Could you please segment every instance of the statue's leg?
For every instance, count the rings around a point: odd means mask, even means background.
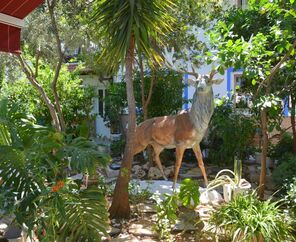
[[[208,185],[208,181],[205,168],[204,165],[203,158],[202,160],[202,155],[200,147],[200,145],[198,144],[193,147],[193,150],[198,161],[198,164],[201,171],[206,185]]]
[[[154,154],[154,158],[157,165],[161,172],[164,179],[164,180],[168,180],[166,176],[165,175],[162,164],[161,165],[161,161],[159,157],[159,156],[163,149],[162,147],[157,145],[153,145]]]
[[[179,172],[179,170],[181,166],[182,161],[184,152],[185,150],[185,148],[180,146],[177,146],[176,149],[176,159],[175,168],[173,184],[173,188],[175,191],[175,187]]]

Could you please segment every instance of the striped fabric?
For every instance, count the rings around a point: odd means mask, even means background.
[[[0,0],[0,13],[1,13],[21,19],[24,19],[27,15],[41,4],[45,0]],[[20,33],[21,29],[16,27],[11,26],[0,22],[0,51],[14,53],[20,53]]]

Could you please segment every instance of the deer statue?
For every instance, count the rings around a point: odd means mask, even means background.
[[[172,63],[167,61],[170,67],[178,71],[178,72],[187,73],[194,77],[192,79],[188,79],[188,83],[195,86],[195,91],[191,108],[188,112],[183,111],[176,115],[151,118],[138,125],[136,129],[136,139],[134,149],[134,155],[144,150],[149,144],[153,147],[154,153],[154,159],[164,178],[167,180],[159,157],[160,153],[165,149],[169,149],[176,148],[176,159],[173,183],[174,189],[178,176],[179,170],[181,166],[183,155],[186,149],[192,148],[198,161],[198,164],[206,184],[208,183],[206,172],[203,161],[200,147],[200,143],[204,136],[207,129],[214,110],[214,98],[212,85],[221,83],[222,80],[213,78],[217,71],[213,71],[208,75],[201,75],[195,72],[192,65],[192,72],[187,72],[181,69],[176,68]]]

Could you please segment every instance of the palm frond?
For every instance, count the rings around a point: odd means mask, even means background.
[[[74,139],[61,150],[62,154],[63,152],[63,157],[69,157],[71,169],[78,172],[84,172],[95,173],[96,169],[98,166],[103,167],[107,165],[110,160],[109,156],[105,154],[103,154],[97,150],[97,146],[94,142],[90,141],[85,138],[81,137],[79,137]]]
[[[159,62],[161,59],[160,55],[156,52],[153,43],[161,44],[161,36],[165,35],[165,33],[171,30],[171,24],[174,20],[173,17],[168,14],[169,10],[175,6],[171,0],[152,0],[148,1],[144,0],[125,1],[117,0],[102,0],[97,2],[93,14],[92,21],[96,21],[105,40],[105,49],[101,57],[105,61],[110,64],[110,68],[114,68],[116,70],[120,62],[123,64],[129,45],[131,38],[134,37],[137,50],[149,57]]]
[[[74,241],[81,241],[98,242],[102,241],[102,236],[108,236],[106,230],[108,227],[108,215],[105,197],[104,196],[99,189],[93,186],[85,190],[75,193],[71,193],[65,194],[64,201],[65,206],[64,208],[65,212],[65,216],[60,216],[63,218],[61,222],[59,241]]]

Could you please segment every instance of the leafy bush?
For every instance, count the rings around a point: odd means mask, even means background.
[[[282,160],[282,156],[287,153],[292,153],[293,149],[293,138],[290,134],[286,133],[284,133],[280,141],[273,147],[272,148],[270,152],[270,157],[273,159],[279,160],[279,164]]]
[[[25,115],[18,111],[18,106],[14,104],[8,105],[7,99],[2,99],[0,103],[0,133],[6,134],[0,138],[0,175],[2,179],[1,190],[5,191],[5,195],[2,199],[2,209],[9,213],[14,213],[16,222],[20,225],[25,224],[30,231],[35,230],[40,241],[67,241],[67,237],[72,241],[101,241],[102,234],[106,234],[108,219],[107,207],[103,191],[95,186],[85,190],[81,189],[81,180],[73,181],[67,177],[67,167],[71,166],[72,170],[78,173],[88,172],[93,174],[98,166],[105,166],[108,161],[108,157],[98,152],[94,143],[80,137],[72,139],[43,126],[36,125],[32,116]]]
[[[182,106],[183,102],[182,93],[183,85],[181,81],[182,77],[174,72],[166,69],[162,69],[157,71],[156,76],[157,79],[153,88],[152,96],[150,105],[148,107],[148,117],[154,117],[172,114],[177,112]],[[110,122],[110,126],[112,127],[116,126],[120,127],[120,115],[123,109],[127,107],[126,90],[124,81],[119,83],[114,83],[110,85],[108,91],[108,95],[106,98],[106,119]],[[134,88],[136,103],[136,107],[142,107],[141,94],[141,84],[139,74],[138,72],[135,77],[134,84]],[[151,76],[148,72],[144,78],[145,91],[148,92],[150,86]],[[138,118],[140,122],[142,119],[141,114]],[[149,93],[145,93],[146,97]]]
[[[180,188],[179,196],[178,196],[180,201],[182,202],[183,206],[194,209],[198,205],[200,200],[199,199],[200,197],[199,186],[197,181],[194,181],[188,178],[182,181]]]
[[[225,233],[227,237],[231,238],[232,241],[272,241],[276,242],[281,241],[294,241],[291,232],[292,228],[286,214],[281,211],[279,202],[273,202],[270,200],[264,201],[260,201],[255,194],[255,191],[251,194],[245,195],[239,195],[230,202],[217,209],[212,215],[210,222],[217,229],[222,229]]]
[[[125,141],[122,137],[121,139],[113,141],[112,142],[110,147],[111,151],[111,154],[113,157],[117,157],[122,155],[124,151],[125,145]]]
[[[158,197],[156,198],[157,206],[157,219],[154,228],[159,234],[159,239],[164,239],[169,241],[171,227],[176,221],[178,217],[179,209],[179,205],[181,204],[186,207],[194,210],[199,203],[200,194],[199,191],[199,187],[198,182],[188,178],[183,180],[181,184],[179,193],[175,192],[171,195],[165,194],[165,198],[163,201]]]
[[[177,193],[173,193],[172,195],[165,194],[165,198],[163,201],[159,199],[157,199],[157,207],[156,205],[157,217],[156,222],[154,226],[154,229],[158,232],[159,236],[160,239],[164,239],[168,240],[170,236],[171,225],[176,222],[177,218],[178,206],[178,195]]]
[[[83,87],[82,82],[77,73],[68,71],[66,66],[63,66],[60,73],[57,88],[60,99],[61,105],[67,128],[67,133],[71,132],[78,136],[81,126],[85,125],[85,121],[88,121],[92,119],[90,114],[92,107],[92,99],[94,96],[94,91],[91,87]],[[1,91],[2,95],[7,96],[9,100],[10,100],[18,105],[18,109],[23,112],[32,114],[36,119],[38,124],[50,126],[52,120],[47,107],[40,97],[36,89],[30,84],[26,78],[21,78],[16,80],[11,80],[2,87]],[[51,89],[51,82],[53,78],[54,72],[50,66],[42,63],[39,69],[38,80],[53,101],[53,95]]]
[[[286,154],[282,154],[282,156],[279,160],[279,164],[274,170],[272,174],[272,178],[276,185],[282,187],[286,181],[286,180],[290,181],[295,177],[296,171],[296,155],[291,153],[284,153]]]
[[[290,217],[293,219],[294,229],[295,231],[296,221],[296,177],[294,177],[291,182],[287,183],[285,187],[287,191],[287,195],[285,196],[285,200],[288,206],[288,209]]]
[[[209,160],[215,163],[220,164],[231,164],[236,156],[239,160],[244,160],[249,153],[252,148],[253,140],[255,133],[255,122],[252,116],[247,116],[236,112],[232,105],[233,104],[232,99],[222,98],[215,109],[214,113],[209,126],[208,149],[209,147]]]

